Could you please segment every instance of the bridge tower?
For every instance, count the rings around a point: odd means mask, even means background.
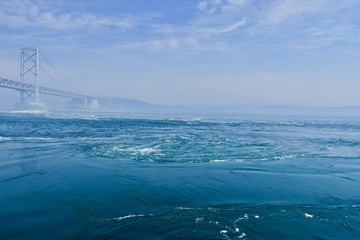
[[[30,92],[31,91],[20,90],[20,103],[18,107],[22,108],[33,109],[43,109],[44,105],[39,102],[39,91],[38,76],[39,56],[39,52],[38,48],[21,48],[20,78],[22,84],[27,82],[34,85],[34,89]],[[31,97],[34,102],[26,103],[26,100]]]

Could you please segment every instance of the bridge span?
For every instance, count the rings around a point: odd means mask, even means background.
[[[39,84],[38,76],[39,64],[39,50],[36,48],[21,48],[20,81],[18,81],[0,77],[0,87],[14,90],[20,92],[20,102],[15,104],[16,109],[40,109],[44,108],[44,104],[39,101],[39,94],[50,95],[60,97],[69,98],[76,102],[79,107],[87,109],[95,109],[99,108],[99,103],[98,98],[91,96],[78,93],[70,91],[47,87]],[[62,76],[55,68],[53,69]],[[44,69],[40,67],[42,69],[47,73]]]

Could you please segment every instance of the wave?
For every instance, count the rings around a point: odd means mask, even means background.
[[[135,236],[135,232],[141,232],[143,238],[151,238],[155,236],[161,236],[162,238],[175,239],[179,236],[183,238],[220,239],[316,239],[351,239],[360,237],[360,230],[357,223],[358,221],[359,208],[345,207],[323,208],[314,206],[302,205],[261,205],[259,206],[234,206],[200,207],[196,208],[186,207],[176,207],[169,211],[159,214],[132,214],[124,216],[107,219],[103,222],[99,221],[95,222],[101,224],[101,231],[97,231],[97,238],[113,237],[110,239],[115,239],[121,236],[126,239],[130,239]],[[136,229],[136,231],[124,231],[127,229]],[[300,233],[297,229],[307,229]]]
[[[48,110],[10,110],[12,111],[7,111],[4,113],[15,114],[30,114],[39,115],[43,115],[49,112]]]
[[[8,141],[12,139],[11,137],[6,137],[0,136],[0,141]]]
[[[148,216],[154,216],[154,214],[131,214],[129,215],[124,216],[120,217],[117,217],[109,219],[106,220],[109,221],[113,221],[111,220],[117,221],[121,221],[125,219],[134,218],[136,218]]]

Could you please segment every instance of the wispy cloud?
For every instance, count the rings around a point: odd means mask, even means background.
[[[214,34],[227,33],[232,32],[236,30],[240,27],[244,25],[246,22],[246,20],[244,19],[241,20],[232,24],[218,28],[208,28],[200,29],[199,32]]]
[[[269,8],[264,11],[263,23],[270,24],[278,24],[302,14],[311,14],[320,12],[326,10],[326,0],[314,0],[316,1],[300,0],[295,1],[291,0],[277,0],[272,3]]]
[[[358,19],[358,13],[351,10],[360,6],[358,1],[352,0],[335,1],[331,0],[299,0],[295,1],[289,0],[275,0],[269,2],[258,9],[257,13],[251,16],[253,25],[247,29],[249,40],[254,39],[253,43],[259,42],[261,45],[274,50],[284,48],[289,48],[306,50],[318,48],[327,47],[338,42],[354,42],[360,35],[353,23],[354,19]]]
[[[197,5],[199,10],[211,14],[224,12],[228,12],[240,9],[242,7],[247,4],[247,0],[202,0]]]
[[[12,28],[43,28],[61,30],[95,28],[108,27],[113,27],[123,29],[130,29],[134,24],[134,20],[130,17],[117,18],[100,16],[92,13],[82,13],[71,11],[66,11],[66,12],[51,1],[43,1],[37,2],[26,0],[21,1],[16,0],[12,1],[0,1],[0,25]]]
[[[211,14],[215,12],[217,10],[218,6],[222,4],[222,0],[208,0],[204,1],[200,1],[198,4],[198,8],[200,11],[204,11]]]
[[[246,26],[247,22],[245,18],[238,15],[234,11],[238,10],[247,4],[247,0],[200,0],[196,6],[194,18],[190,19],[186,22],[180,22],[176,24],[162,23],[153,22],[148,24],[148,25],[151,30],[149,39],[143,39],[137,43],[125,43],[124,46],[137,46],[152,50],[174,50],[183,52],[223,51],[228,48],[226,41],[226,35],[240,31],[242,27]]]
[[[328,24],[312,27],[304,30],[304,36],[301,40],[296,38],[288,42],[287,47],[295,49],[305,50],[316,49],[324,47],[330,46],[339,42],[343,45],[349,43],[359,44],[360,42],[359,38],[360,34],[360,30],[354,25],[344,25],[337,23]]]
[[[103,12],[90,11],[88,7],[85,3],[79,3],[75,9],[71,2],[66,1],[61,4],[57,2],[41,0],[15,0],[11,1],[0,1],[0,27],[12,29],[23,30],[23,34],[29,33],[38,33],[38,37],[42,38],[46,35],[58,34],[60,30],[63,34],[58,37],[63,38],[67,35],[76,41],[82,38],[80,34],[93,32],[95,34],[102,30],[107,32],[109,38],[105,42],[113,42],[118,45],[117,39],[121,40],[120,44],[153,50],[175,49],[189,51],[189,49],[197,50],[206,48],[200,46],[202,42],[204,46],[209,46],[208,50],[215,50],[224,49],[224,47],[212,47],[210,42],[218,46],[218,38],[223,34],[235,32],[245,25],[246,20],[240,16],[229,18],[227,16],[247,4],[247,0],[200,0],[195,8],[200,14],[186,22],[168,23],[161,20],[161,15],[153,18],[149,20],[139,16],[133,15],[110,14],[108,16]],[[116,34],[127,30],[127,39],[120,39]],[[224,46],[224,41],[222,41],[221,46]],[[125,40],[130,39],[131,43]],[[96,36],[98,39],[102,36]],[[85,7],[80,7],[85,4]]]
[[[93,7],[99,2],[94,0],[77,2],[67,1],[23,0],[13,0],[11,1],[0,1],[0,26],[4,29],[21,30],[21,35],[32,34],[31,39],[43,39],[49,36],[57,36],[57,38],[68,38],[70,43],[82,45],[98,43],[127,46],[134,48],[164,51],[166,49],[171,49],[179,51],[202,50],[215,51],[235,48],[239,45],[247,44],[254,45],[258,44],[265,48],[291,47],[307,49],[328,46],[339,41],[356,41],[360,35],[358,29],[352,22],[351,18],[359,18],[346,11],[360,5],[357,0],[344,0],[340,1],[330,0],[277,0],[263,1],[260,5],[256,1],[244,0],[199,0],[188,6],[191,12],[190,17],[173,20],[165,17],[164,9],[157,9],[153,8],[143,14],[129,14],[125,11],[108,13],[110,7],[104,5],[101,12]],[[2,35],[16,38],[21,39],[19,31],[8,32],[4,31]],[[136,5],[140,2],[135,0],[132,4]],[[346,13],[346,18],[342,18],[342,13]],[[121,7],[124,3],[118,3]],[[144,14],[151,17],[144,17]]]
[[[154,39],[150,40],[145,46],[150,46],[151,49],[159,49],[172,48],[180,50],[183,49],[186,51],[192,50],[197,51],[221,51],[228,48],[226,43],[226,39],[225,35],[231,33],[238,31],[247,23],[246,18],[238,14],[241,9],[248,3],[248,0],[202,0],[198,2],[197,7],[198,12],[193,19],[187,22],[175,25],[163,24],[154,24],[152,27],[157,34]]]
[[[260,21],[261,23],[270,24],[279,24],[292,19],[300,16],[307,17],[316,14],[336,12],[340,10],[354,5],[357,2],[353,0],[344,0],[340,1],[328,0],[276,0],[271,2],[263,11]]]

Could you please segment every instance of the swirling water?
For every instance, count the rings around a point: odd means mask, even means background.
[[[121,115],[74,113],[49,113],[33,115],[28,114],[0,113],[0,239],[360,239],[360,120],[258,119],[180,119],[125,117]]]

